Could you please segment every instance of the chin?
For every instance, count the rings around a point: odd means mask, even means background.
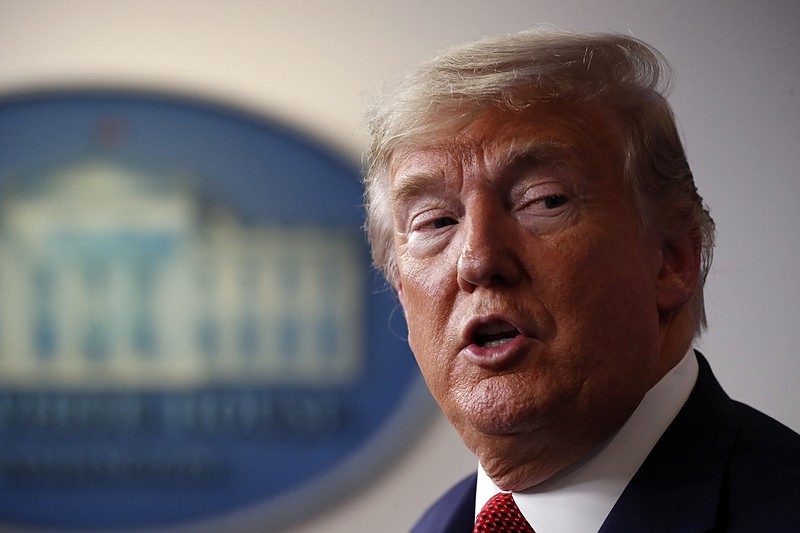
[[[549,401],[541,401],[549,395],[542,394],[530,383],[519,383],[511,382],[507,379],[483,380],[478,386],[454,396],[447,416],[466,441],[469,435],[478,438],[484,437],[491,438],[514,437],[530,434],[545,427],[554,420],[569,402],[568,398],[563,396],[551,397]]]
[[[469,422],[474,431],[483,435],[491,437],[513,437],[532,433],[543,426],[543,422],[536,416],[528,414],[510,414],[509,413],[483,413],[481,417],[472,418]]]
[[[544,426],[548,418],[536,409],[520,409],[516,403],[505,405],[495,403],[490,408],[473,407],[461,411],[458,419],[461,424],[455,423],[456,427],[463,427],[466,431],[492,437],[517,436],[523,434],[528,434]]]

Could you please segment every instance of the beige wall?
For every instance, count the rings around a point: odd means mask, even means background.
[[[800,70],[796,65],[800,43],[800,4],[793,0],[747,1],[521,0],[488,2],[481,0],[328,1],[158,0],[0,0],[0,95],[33,88],[83,86],[130,86],[170,91],[211,98],[293,123],[358,161],[366,137],[360,125],[361,108],[380,83],[392,81],[413,64],[448,44],[490,33],[520,30],[540,22],[576,29],[625,31],[653,43],[670,59],[679,77],[672,97],[701,193],[705,196],[719,225],[719,244],[707,298],[711,328],[701,345],[730,394],[757,406],[800,431],[797,384],[800,374],[798,304],[800,297],[800,175]],[[446,423],[438,418],[417,442],[371,486],[292,532],[405,532],[427,503],[475,464]]]

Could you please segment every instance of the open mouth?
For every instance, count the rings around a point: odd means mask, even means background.
[[[509,342],[520,334],[519,330],[505,322],[497,322],[479,327],[474,334],[474,343],[483,348],[500,346]]]

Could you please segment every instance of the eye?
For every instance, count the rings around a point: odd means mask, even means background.
[[[417,253],[432,252],[439,246],[446,244],[453,231],[451,227],[459,224],[459,218],[451,210],[439,208],[433,208],[418,214],[409,222],[407,233],[409,246]]]
[[[567,196],[560,194],[544,194],[530,200],[528,203],[523,205],[522,207],[530,212],[538,214],[542,216],[553,216],[561,212],[568,201]]]
[[[527,190],[525,196],[519,200],[518,207],[514,210],[524,217],[532,217],[530,222],[538,221],[537,224],[549,219],[559,219],[570,210],[570,196],[559,187],[552,185],[548,185],[541,187],[537,186]]]
[[[433,208],[422,212],[415,216],[410,222],[409,227],[411,232],[419,232],[426,233],[428,232],[439,233],[435,230],[440,230],[458,224],[458,219],[450,210],[439,208]]]
[[[536,201],[538,203],[542,205],[547,209],[555,209],[562,206],[567,202],[567,198],[561,195],[550,195]]]
[[[429,223],[431,227],[435,229],[439,229],[443,228],[447,226],[454,225],[458,223],[456,220],[450,217],[441,217],[433,220]]]

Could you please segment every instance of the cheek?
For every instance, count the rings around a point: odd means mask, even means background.
[[[591,297],[588,305],[594,318],[583,335],[585,351],[591,353],[591,367],[586,368],[581,407],[588,412],[606,411],[609,419],[623,420],[657,379],[661,346],[655,275],[648,255],[650,248],[631,238],[626,249],[618,249],[598,262],[599,274],[593,277],[594,289],[586,288]]]
[[[436,339],[441,337],[444,333],[449,316],[450,308],[448,294],[447,269],[440,265],[424,265],[417,261],[404,261],[400,267],[401,300],[405,314],[409,332],[409,344],[419,359],[420,354],[428,354],[436,343]]]
[[[616,235],[593,235],[583,234],[551,248],[550,253],[538,263],[542,269],[538,276],[540,280],[550,280],[545,286],[541,286],[542,297],[556,319],[560,333],[572,332],[569,341],[599,347],[641,335],[650,336],[650,330],[658,324],[654,275],[646,257],[646,250],[637,239],[624,239]]]
[[[406,257],[400,264],[400,273],[403,290],[404,309],[408,326],[408,341],[425,380],[432,394],[440,404],[446,403],[449,395],[456,362],[452,356],[452,351],[459,341],[455,328],[451,327],[458,293],[457,283],[453,266],[442,256],[436,259],[421,261],[410,260]]]

